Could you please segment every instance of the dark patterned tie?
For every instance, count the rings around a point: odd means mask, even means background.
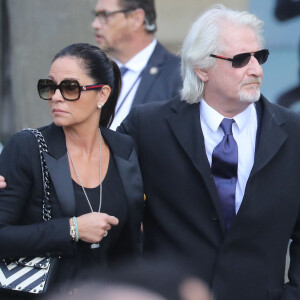
[[[224,118],[220,125],[224,132],[224,136],[222,140],[214,149],[212,155],[212,161],[211,172],[215,182],[219,195],[222,213],[225,221],[226,228],[229,229],[232,223],[235,216],[235,195],[237,179],[238,155],[238,147],[232,133],[232,125],[235,120]]]
[[[123,77],[129,69],[127,67],[123,66],[121,67],[120,68],[121,76]]]

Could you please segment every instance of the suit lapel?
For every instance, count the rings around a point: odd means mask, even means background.
[[[182,103],[174,103],[173,108],[176,113],[169,116],[168,121],[176,138],[205,182],[216,209],[219,219],[222,220],[217,191],[211,176],[210,167],[206,155],[203,134],[201,128],[199,112],[199,104],[194,104],[192,105],[180,102]],[[271,161],[286,141],[287,135],[281,126],[284,122],[280,117],[275,114],[270,105],[263,97],[262,102],[263,108],[261,124],[258,131],[257,143],[254,164],[248,181]],[[244,203],[242,202],[241,208],[237,216],[237,220],[240,214],[243,210]],[[223,232],[225,232],[225,228],[223,222],[221,222]],[[246,186],[245,196],[248,188]]]
[[[207,187],[216,209],[219,219],[223,220],[221,213],[218,195],[214,182],[211,176],[210,166],[206,154],[203,134],[201,128],[199,108],[199,103],[190,105],[182,101],[173,105],[173,108],[177,113],[171,115],[167,119],[176,138],[190,159],[192,163],[201,175]],[[225,232],[225,226],[221,220],[222,231]]]
[[[262,117],[260,135],[256,150],[254,163],[249,179],[253,176],[269,163],[273,158],[285,142],[287,138],[287,133],[280,127],[284,122],[280,117],[275,114],[272,108],[268,102],[262,97],[262,103],[264,110]]]
[[[262,99],[259,104],[262,110],[260,114],[258,110],[258,125],[256,145],[254,164],[249,176],[245,190],[244,197],[232,227],[239,227],[240,221],[238,220],[243,220],[248,213],[249,205],[249,201],[255,202],[258,198],[249,196],[250,190],[252,194],[254,191],[249,189],[251,180],[257,173],[270,163],[284,144],[287,138],[287,134],[281,127],[284,122],[273,110],[271,106],[266,99],[262,95]],[[255,208],[257,206],[253,205],[251,206]]]
[[[132,144],[128,143],[126,138],[120,139],[121,135],[110,130],[106,128],[101,128],[101,131],[105,140],[110,148],[116,163],[119,173],[123,187],[130,209],[128,209],[130,216],[131,221],[133,221],[129,223],[135,228],[140,228],[135,224],[140,224],[142,220],[141,219],[141,214],[143,202],[142,201],[143,191],[143,187],[141,184],[142,180],[141,175],[138,164],[137,156]]]
[[[70,216],[75,215],[75,197],[73,187],[66,150],[66,146],[64,133],[62,128],[55,126],[53,123],[49,128],[49,135],[45,135],[45,139],[48,146],[48,153],[43,154],[48,167],[49,172],[53,183],[60,206],[64,216]]]
[[[53,123],[45,133],[45,139],[48,146],[48,153],[44,153],[45,160],[47,164],[48,168],[57,196],[62,211],[65,216],[71,216],[75,214],[75,198],[66,149],[65,137],[62,128],[55,126]],[[138,222],[140,222],[137,217],[141,215],[139,206],[134,205],[136,199],[140,199],[143,194],[143,188],[140,183],[142,181],[140,172],[138,167],[136,154],[131,145],[127,144],[125,138],[121,144],[118,134],[106,128],[101,128],[102,134],[112,151],[120,176],[124,189],[125,194],[132,209],[133,213],[131,217]]]
[[[158,43],[157,44],[147,64],[143,70],[141,76],[141,81],[138,88],[134,98],[132,106],[134,106],[138,104],[144,103],[148,90],[153,86],[153,82],[155,81],[157,77],[160,73],[162,69],[162,65],[164,61],[164,50],[162,46]]]
[[[105,140],[109,146],[114,157],[121,179],[127,199],[131,199],[136,193],[140,195],[143,194],[143,189],[137,188],[136,184],[140,178],[133,178],[133,174],[140,174],[139,169],[137,165],[137,157],[135,151],[133,151],[132,145],[127,144],[125,139],[120,142],[119,133],[116,133],[106,128],[101,128],[101,131]]]

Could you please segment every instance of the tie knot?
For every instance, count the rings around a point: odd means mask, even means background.
[[[120,71],[122,76],[122,78],[129,69],[127,67],[123,66],[121,68],[120,66]]]
[[[233,134],[232,133],[232,124],[235,122],[234,119],[232,119],[224,118],[221,123],[220,125],[223,130],[225,135]]]

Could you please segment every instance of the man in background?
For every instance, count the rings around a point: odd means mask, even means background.
[[[96,40],[100,48],[107,52],[111,57],[115,59],[121,70],[123,85],[119,99],[116,108],[114,120],[110,128],[115,130],[122,121],[127,115],[132,107],[140,104],[155,101],[167,100],[178,96],[179,91],[182,85],[180,74],[180,59],[166,50],[155,38],[155,33],[157,29],[156,20],[156,14],[154,0],[98,0],[95,9],[95,18],[92,25],[95,31]]]

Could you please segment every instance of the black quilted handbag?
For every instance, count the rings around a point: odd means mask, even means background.
[[[18,293],[44,294],[49,288],[50,282],[52,281],[57,263],[58,258],[42,257],[32,257],[30,258],[8,259],[0,259],[0,289],[11,290]],[[28,128],[26,130],[34,134],[38,142],[41,161],[42,176],[44,192],[42,207],[43,220],[47,221],[51,219],[51,209],[49,197],[49,175],[47,166],[43,156],[43,152],[49,152],[43,136],[39,130]]]

